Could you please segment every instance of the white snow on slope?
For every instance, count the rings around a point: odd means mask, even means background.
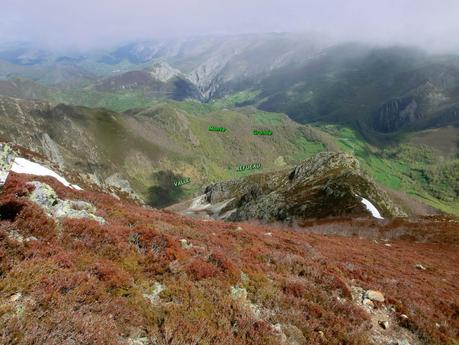
[[[41,176],[48,176],[53,177],[63,184],[64,186],[72,188],[76,190],[83,190],[79,186],[70,184],[67,180],[48,168],[45,167],[37,163],[28,160],[24,158],[18,157],[14,159],[13,164],[11,168],[11,171],[22,174],[27,174]]]
[[[374,205],[368,200],[364,198],[362,198],[362,202],[366,207],[369,212],[371,212],[372,216],[375,218],[380,219],[384,219],[381,215],[380,213]]]
[[[205,199],[206,195],[204,194],[202,195],[197,197],[193,199],[191,205],[189,206],[189,210],[192,211],[196,212],[203,211],[209,208],[212,205],[209,203],[205,203]]]

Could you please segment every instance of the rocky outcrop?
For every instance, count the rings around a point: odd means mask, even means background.
[[[162,82],[166,82],[173,78],[181,75],[181,72],[178,70],[173,68],[167,63],[163,61],[161,61],[152,65],[148,70],[153,78],[154,78],[161,81]]]
[[[33,185],[34,189],[29,197],[31,201],[36,203],[43,208],[48,215],[56,219],[70,218],[77,219],[88,219],[96,221],[101,224],[105,224],[105,220],[95,214],[97,210],[93,205],[87,202],[78,200],[63,200],[59,199],[55,191],[48,185],[44,183],[34,181],[29,183]]]
[[[258,174],[235,180],[217,183],[207,187],[204,194],[193,202],[185,213],[205,214],[214,218],[236,221],[256,219],[270,222],[275,221],[290,222],[299,221],[309,218],[319,218],[335,216],[376,216],[368,207],[368,203],[384,217],[401,216],[405,215],[389,198],[386,193],[379,189],[367,176],[362,173],[358,160],[349,154],[325,152],[318,154],[295,168],[274,173]]]

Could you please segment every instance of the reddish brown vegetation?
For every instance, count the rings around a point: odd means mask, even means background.
[[[406,314],[409,320],[400,319],[400,324],[410,329],[426,343],[453,344],[458,335],[458,290],[459,274],[458,225],[448,220],[424,219],[419,222],[397,221],[380,224],[370,220],[340,220],[309,223],[316,232],[345,232],[372,239],[337,237],[254,225],[192,220],[170,213],[145,209],[100,193],[67,189],[51,178],[33,178],[50,184],[62,199],[82,199],[94,204],[107,222],[105,226],[93,221],[67,219],[57,223],[26,198],[30,190],[26,182],[30,177],[12,174],[0,199],[1,220],[0,225],[0,344],[54,344],[71,343],[100,344],[126,344],[128,339],[146,337],[156,344],[281,344],[281,337],[274,326],[279,323],[288,338],[301,344],[367,344],[371,326],[366,313],[351,301],[350,284],[384,291],[387,304],[395,307],[397,315]],[[236,285],[247,290],[247,303],[231,298],[231,289]],[[13,229],[23,237],[34,236],[38,240],[20,242],[11,237]],[[144,297],[152,294],[156,281],[164,287],[154,301]],[[193,244],[188,250],[181,247],[179,239],[186,239]],[[393,238],[390,248],[380,238]],[[428,270],[415,269],[416,263],[422,263]],[[22,294],[15,302],[9,299],[17,292]]]
[[[299,280],[290,280],[286,281],[283,287],[283,292],[287,294],[287,295],[291,295],[298,298],[302,297],[305,293],[307,288],[306,284],[303,281]]]
[[[216,267],[200,258],[196,258],[188,265],[187,269],[188,273],[192,276],[193,279],[198,280],[210,278],[214,277],[217,275],[218,271]]]

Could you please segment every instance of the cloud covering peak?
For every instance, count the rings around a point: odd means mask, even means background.
[[[459,49],[459,0],[443,0],[439,1],[423,0],[271,0],[172,0],[165,1],[151,0],[14,0],[2,4],[0,15],[0,41],[12,41],[17,40],[30,41],[56,48],[74,48],[83,49],[109,45],[130,40],[161,37],[199,35],[206,34],[232,34],[266,32],[310,32],[323,34],[338,40],[357,40],[375,43],[397,43],[422,46],[429,49],[454,50]]]

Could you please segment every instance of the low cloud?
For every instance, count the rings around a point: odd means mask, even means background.
[[[320,33],[341,41],[357,40],[385,44],[395,43],[417,45],[434,50],[459,50],[459,0],[387,0],[383,1],[365,0],[245,0],[170,0],[166,1],[148,0],[14,0],[2,5],[0,16],[0,41],[25,40],[55,48],[91,49],[136,39],[142,39],[209,34],[232,34],[262,32],[307,32]]]

